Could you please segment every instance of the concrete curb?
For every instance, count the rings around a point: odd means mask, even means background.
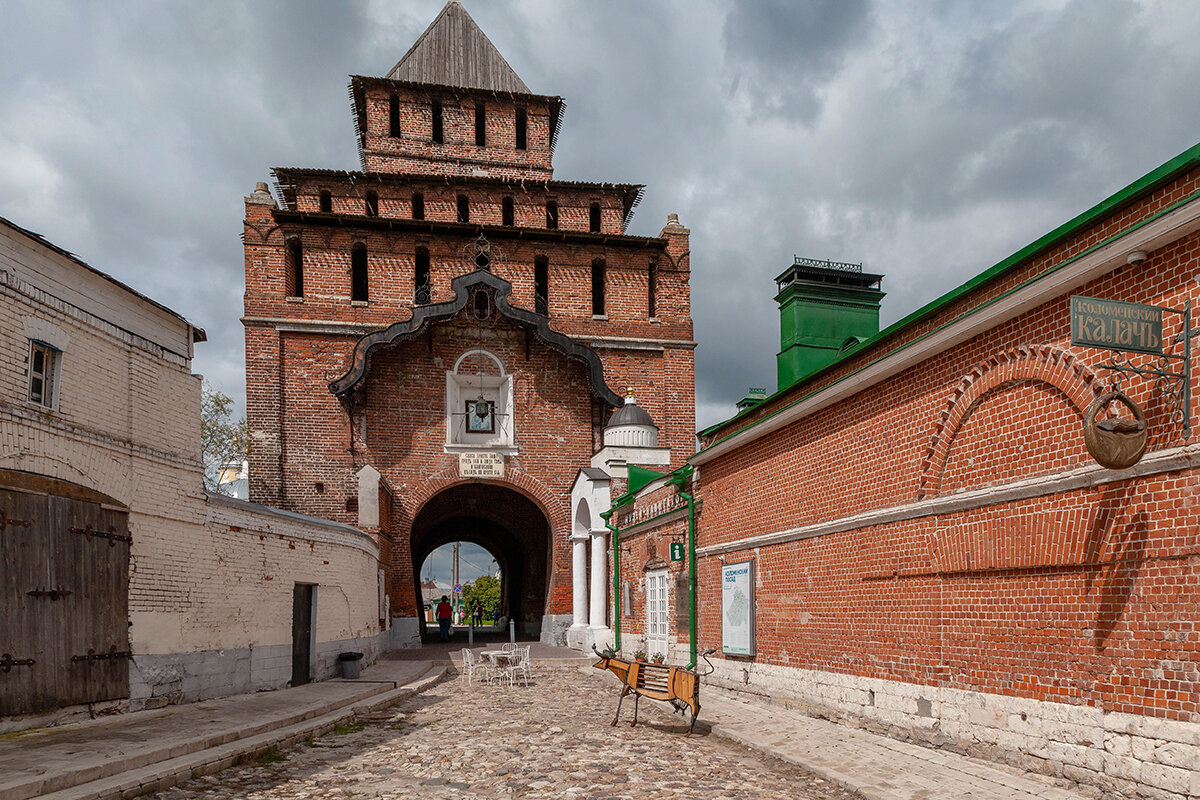
[[[360,716],[388,707],[426,690],[445,679],[449,670],[448,666],[432,666],[407,685],[393,689],[379,689],[361,694],[339,704],[327,704],[318,711],[300,715],[301,719],[292,718],[281,726],[278,719],[255,727],[250,735],[239,731],[206,737],[205,741],[214,742],[201,749],[190,749],[185,753],[173,753],[159,761],[147,763],[144,753],[133,759],[144,763],[107,776],[61,789],[43,796],[48,800],[113,800],[134,797],[163,790],[193,778],[214,773],[271,750],[292,746],[310,737],[321,735]]]

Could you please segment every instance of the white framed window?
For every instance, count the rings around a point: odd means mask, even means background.
[[[56,409],[58,402],[58,376],[61,357],[61,351],[41,341],[30,340],[28,398],[31,402],[49,409]]]
[[[480,348],[472,348],[461,355],[456,361],[452,370],[446,372],[446,452],[459,452],[478,450],[493,450],[507,455],[516,454],[513,420],[513,376],[505,372],[502,362],[493,354]]]
[[[659,653],[667,656],[669,647],[668,620],[668,609],[669,595],[667,570],[658,570],[646,573],[646,610],[647,616],[646,639],[646,652],[648,656]]]

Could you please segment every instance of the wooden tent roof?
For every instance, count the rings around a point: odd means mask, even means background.
[[[389,79],[464,88],[530,94],[530,90],[457,0],[450,0],[412,47],[386,75]]]

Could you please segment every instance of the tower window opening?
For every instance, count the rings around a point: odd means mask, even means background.
[[[461,194],[457,196],[457,222],[462,223],[466,223],[470,222],[469,203],[467,196]]]
[[[432,120],[431,138],[433,143],[440,144],[444,142],[443,131],[443,108],[441,100],[433,100],[431,104]]]
[[[648,317],[653,318],[657,317],[656,310],[657,280],[658,272],[658,265],[656,260],[651,259],[648,269],[647,292]]]
[[[521,107],[516,109],[515,125],[515,148],[519,150],[525,150],[527,147],[527,112],[525,108]]]
[[[365,199],[365,210],[367,216],[378,216],[379,212],[379,201],[378,194],[374,191],[367,191]]]
[[[417,220],[424,220],[425,216],[425,208],[423,194],[415,191],[412,196],[412,219]]]
[[[414,303],[420,305],[431,303],[431,290],[430,257],[428,248],[421,246],[416,249],[415,258],[414,281]]]
[[[535,299],[535,310],[537,314],[549,315],[549,293],[548,256],[540,255],[535,258],[534,269]]]
[[[556,201],[552,200],[548,200],[546,204],[546,225],[547,229],[558,229],[558,206]]]
[[[320,191],[319,200],[319,210],[324,213],[332,213],[332,199],[331,192],[327,190]]]
[[[368,300],[368,283],[367,250],[365,243],[359,242],[353,245],[351,251],[351,301],[365,302]]]
[[[504,197],[502,200],[502,225],[507,226],[515,226],[515,221],[514,202],[512,197]]]
[[[600,232],[601,228],[601,210],[598,202],[594,202],[590,205],[589,214],[589,230],[592,232]]]
[[[286,294],[290,297],[303,297],[304,288],[303,281],[303,249],[300,239],[296,238],[287,239],[286,248]]]
[[[594,316],[605,316],[606,274],[606,264],[604,258],[595,258],[592,263],[591,273],[592,283],[592,312]]]
[[[399,97],[393,94],[389,96],[389,136],[393,138],[399,138],[401,135],[400,129],[399,108]]]
[[[484,103],[480,102],[475,104],[475,145],[482,147],[486,145],[486,108]]]

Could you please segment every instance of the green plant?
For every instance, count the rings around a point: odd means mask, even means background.
[[[633,656],[636,661],[645,661],[646,653],[643,649],[639,649],[633,652]]]
[[[665,660],[665,655],[660,652],[655,652],[651,657],[652,661],[657,664],[662,664]]]
[[[355,720],[338,725],[333,728],[332,733],[336,735],[342,735],[360,732],[366,727],[366,722]]]
[[[271,748],[257,755],[255,762],[261,766],[265,766],[287,760],[287,756],[280,752],[275,748]]]

